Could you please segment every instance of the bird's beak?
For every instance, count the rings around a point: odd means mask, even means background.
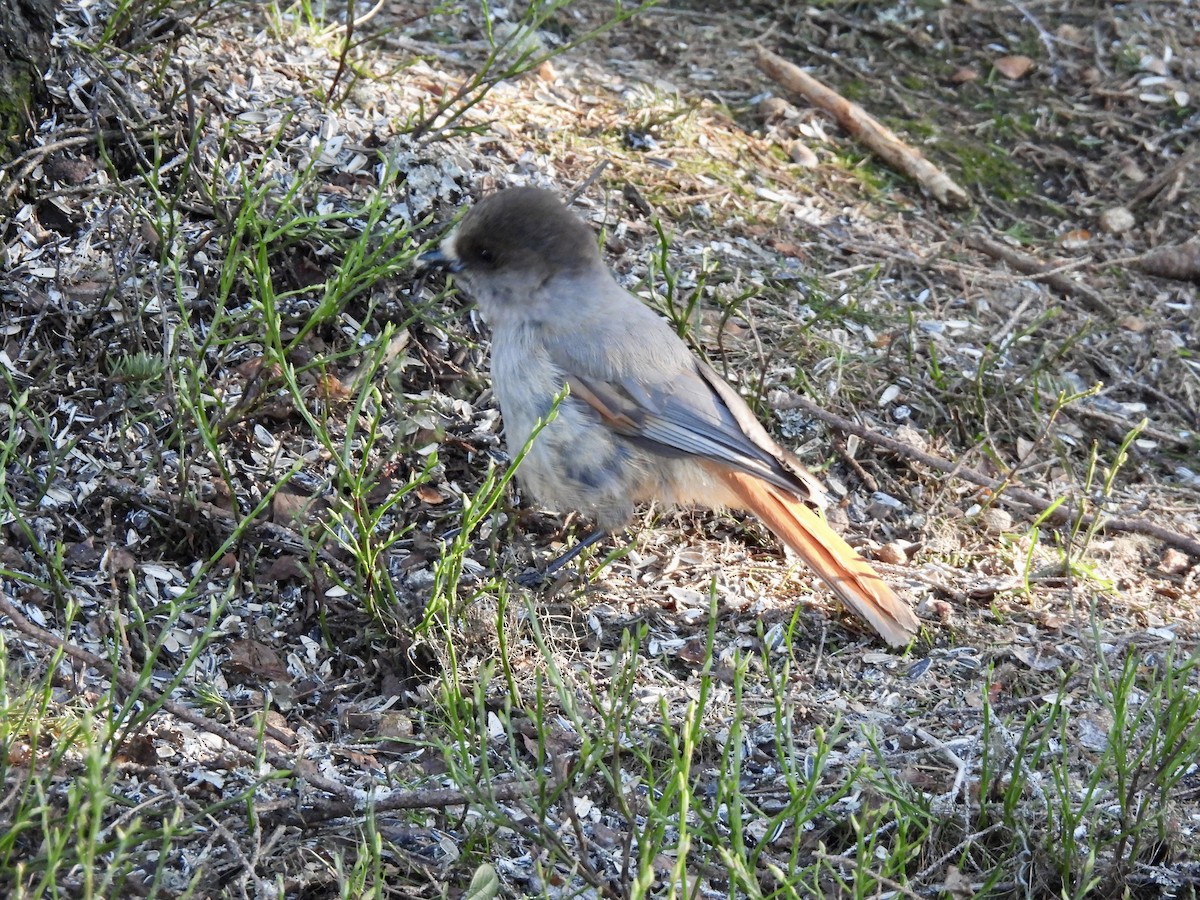
[[[421,254],[418,258],[418,262],[425,268],[441,268],[453,273],[461,272],[463,267],[460,260],[445,253],[442,249],[439,247]]]

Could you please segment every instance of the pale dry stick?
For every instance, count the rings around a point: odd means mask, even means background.
[[[936,873],[940,873],[948,862],[960,856],[964,850],[988,835],[1004,827],[1005,823],[997,822],[979,831],[970,834],[951,849],[919,871],[912,879],[916,884],[923,884]]]
[[[851,102],[794,64],[757,44],[753,47],[757,68],[786,89],[801,96],[804,100],[831,115],[854,139],[858,140],[890,166],[917,183],[941,205],[952,208],[959,208],[971,205],[968,193],[945,173],[857,104]]]
[[[1004,0],[1021,14],[1037,31],[1039,38],[1046,50],[1051,66],[1051,75],[1052,83],[1057,85],[1059,78],[1059,71],[1060,65],[1058,56],[1055,46],[1055,37],[1048,32],[1031,12],[1014,0]]]
[[[904,442],[830,412],[805,397],[793,395],[774,404],[777,409],[801,409],[807,414],[839,430],[856,435],[871,443],[940,472],[957,476],[968,482],[997,492],[997,498],[1008,505],[1012,501],[1030,507],[1039,515],[1048,512],[1057,501],[1045,498],[1026,489],[992,478],[963,465],[918,449]],[[1098,527],[1102,532],[1139,534],[1154,538],[1200,560],[1200,540],[1139,518],[1106,518],[1089,513],[1078,515],[1078,523],[1086,528]],[[1051,525],[1062,525],[1069,521],[1070,513],[1061,507],[1046,519]]]
[[[356,29],[372,20],[387,5],[387,0],[379,0],[376,4],[364,14],[344,23],[335,23],[326,27],[319,35],[321,39],[328,39],[338,32],[343,31],[351,33]]]
[[[947,744],[923,728],[917,726],[913,731],[914,735],[941,754],[954,767],[956,772],[953,784],[950,789],[937,797],[931,798],[931,807],[936,813],[935,802],[944,798],[950,803],[952,808],[965,780],[967,771],[967,765]],[[944,812],[949,813],[950,808],[946,808]]]
[[[1160,173],[1146,184],[1129,202],[1128,207],[1134,207],[1155,197],[1169,187],[1183,179],[1188,168],[1200,159],[1200,148],[1194,147],[1181,155]]]
[[[1024,297],[999,330],[989,341],[996,349],[998,353],[1002,351],[1010,334],[1016,327],[1034,300],[1040,298],[1041,291],[1028,291]]]
[[[965,241],[966,246],[1011,266],[1014,270],[1044,282],[1059,293],[1080,299],[1086,308],[1115,320],[1116,314],[1112,307],[1095,291],[1070,279],[1061,271],[1024,252],[998,242],[979,234],[967,234]]]
[[[1137,430],[1144,436],[1169,446],[1187,447],[1196,435],[1187,431],[1182,431],[1177,434],[1172,434],[1154,426],[1146,425],[1139,428],[1139,424],[1122,417],[1091,408],[1085,404],[1076,404],[1067,408],[1067,413],[1073,413],[1117,427],[1126,433]]]
[[[89,146],[95,144],[98,138],[96,133],[90,132],[85,134],[67,137],[45,144],[32,147],[0,169],[0,184],[6,175],[11,177],[11,182],[5,189],[3,195],[4,202],[10,201],[33,170],[50,155],[58,151],[78,146]],[[120,133],[110,130],[103,132],[104,137],[116,137]]]

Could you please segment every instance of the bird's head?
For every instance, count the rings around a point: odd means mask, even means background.
[[[513,188],[492,194],[475,204],[436,250],[422,256],[424,262],[445,267],[463,283],[489,320],[502,313],[504,305],[537,302],[538,291],[554,278],[605,271],[593,232],[583,221],[569,211],[552,191],[536,188]]]

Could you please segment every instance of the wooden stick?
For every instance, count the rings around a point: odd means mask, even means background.
[[[807,414],[843,432],[856,435],[871,443],[933,469],[995,492],[997,500],[1012,508],[1014,503],[1030,508],[1035,514],[1042,515],[1051,509],[1055,502],[1024,488],[985,475],[961,464],[918,449],[904,442],[830,412],[802,395],[795,394],[773,404],[776,409],[801,409]],[[1141,518],[1112,518],[1090,513],[1080,513],[1075,517],[1080,526],[1089,528],[1095,526],[1105,533],[1133,533],[1152,537],[1200,561],[1200,540]],[[1072,519],[1071,509],[1064,503],[1048,515],[1046,522],[1055,527],[1067,525]]]
[[[917,183],[941,205],[953,208],[967,206],[971,203],[967,192],[936,166],[928,161],[920,152],[904,143],[902,139],[864,110],[795,65],[760,46],[755,44],[756,65],[767,75],[786,89],[799,95],[810,104],[830,114],[851,136],[865,145],[890,166]]]
[[[1042,281],[1059,293],[1080,299],[1086,307],[1111,319],[1116,319],[1116,312],[1099,294],[1088,287],[1078,283],[1035,257],[1015,248],[998,242],[979,234],[968,234],[965,240],[966,246],[1007,264],[1016,271]]]

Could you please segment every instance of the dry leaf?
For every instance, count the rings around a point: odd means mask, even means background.
[[[908,561],[907,554],[903,545],[896,541],[892,541],[883,545],[873,554],[876,559],[882,562],[894,565],[905,565]]]
[[[330,373],[325,373],[318,379],[316,387],[318,396],[324,401],[338,401],[345,400],[350,394],[350,386],[343,384],[341,379]]]
[[[89,537],[85,540],[80,542],[74,542],[67,545],[63,558],[64,563],[70,567],[78,569],[94,567],[98,564],[104,550],[96,545],[93,537]]]
[[[113,573],[126,573],[135,569],[137,565],[137,560],[129,551],[123,548],[118,547],[110,549],[107,560],[108,564],[108,570]]]
[[[694,638],[685,642],[679,649],[676,654],[677,658],[686,663],[696,666],[703,664],[707,656],[706,641],[699,638]]]
[[[427,484],[418,486],[415,491],[419,499],[423,502],[430,505],[437,505],[445,502],[447,498],[435,487]]]
[[[302,519],[306,508],[311,499],[309,495],[302,494],[288,487],[284,487],[277,491],[271,502],[271,520],[279,524],[290,526],[295,524]]]
[[[54,154],[46,161],[44,171],[48,179],[74,185],[81,184],[89,178],[96,169],[95,161],[89,157],[77,158],[72,158],[62,154]]]
[[[403,713],[391,711],[382,714],[380,718],[378,736],[393,739],[411,737],[413,733],[413,724],[411,718]]]
[[[1092,234],[1086,229],[1074,229],[1065,233],[1059,237],[1059,243],[1062,248],[1069,250],[1075,250],[1083,247],[1091,240]]]
[[[803,260],[808,258],[808,254],[805,248],[798,244],[787,240],[779,239],[773,239],[768,243],[772,249],[784,255],[797,259]]]
[[[1057,655],[1052,652],[1045,652],[1040,648],[1024,645],[1012,647],[1011,651],[1014,657],[1030,669],[1034,671],[1051,671],[1061,667],[1061,662]]]
[[[954,72],[950,77],[950,81],[955,84],[962,84],[975,81],[980,77],[978,71],[971,67],[961,67]]]
[[[976,895],[970,880],[956,867],[952,865],[947,868],[947,873],[942,886],[943,891],[956,900],[969,900]]]
[[[378,770],[380,767],[377,757],[372,754],[364,753],[352,750],[345,750],[344,752],[347,759],[353,764],[357,766],[361,769],[374,770]]]
[[[138,734],[122,742],[116,752],[116,761],[124,763],[132,763],[147,767],[157,765],[159,760],[154,740],[147,734]]]
[[[1065,23],[1059,25],[1055,30],[1055,36],[1061,40],[1077,44],[1081,44],[1088,39],[1086,35],[1080,28],[1070,24]]]
[[[230,654],[229,665],[234,671],[243,674],[254,674],[264,680],[275,681],[286,681],[290,676],[278,653],[272,648],[260,642],[251,639],[235,640],[229,647]]]
[[[981,514],[980,519],[986,530],[992,533],[1002,534],[1011,531],[1013,522],[1013,516],[1005,510],[997,507],[989,507]]]
[[[794,112],[794,107],[784,99],[773,95],[765,98],[758,104],[757,111],[761,119],[765,122],[773,122],[787,117]]]
[[[1019,55],[1000,57],[993,64],[994,68],[1007,79],[1017,80],[1025,76],[1034,67],[1034,61],[1027,56]]]
[[[260,582],[281,582],[291,580],[303,580],[306,576],[306,572],[298,558],[291,555],[284,555],[273,561],[269,567],[259,573]]]
[[[6,758],[8,765],[15,766],[25,766],[32,760],[32,753],[30,744],[25,741],[16,741],[0,749],[0,752],[6,753]]]
[[[1141,169],[1133,158],[1126,156],[1121,159],[1119,166],[1122,175],[1126,178],[1136,183],[1144,182],[1147,177],[1146,173]]]
[[[1146,320],[1137,316],[1131,315],[1121,318],[1118,323],[1122,329],[1135,333],[1143,333],[1149,326]]]
[[[802,141],[796,140],[789,145],[788,154],[792,162],[804,168],[816,168],[819,164],[819,160],[816,154],[807,144]]]

